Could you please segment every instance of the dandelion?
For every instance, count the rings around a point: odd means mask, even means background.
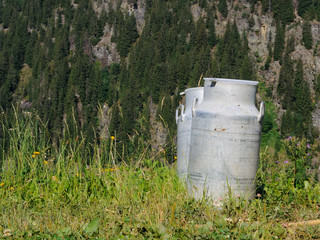
[[[44,164],[48,164],[48,160],[47,162],[45,159]]]
[[[33,153],[32,158],[35,158],[35,155]]]
[[[35,151],[34,154],[35,155],[40,155],[40,152]]]
[[[114,140],[116,138],[113,136],[111,136],[111,140]]]
[[[12,187],[9,189],[14,190],[14,188]]]
[[[175,156],[174,159],[177,160],[177,156]]]
[[[1,184],[0,182],[0,186],[3,187],[4,185],[3,181]]]

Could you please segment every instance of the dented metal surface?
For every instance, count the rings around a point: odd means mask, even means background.
[[[202,103],[192,105],[191,133],[189,153],[188,174],[188,192],[196,198],[209,197],[216,199],[222,197],[227,193],[228,189],[232,189],[234,194],[244,195],[248,198],[253,198],[255,191],[255,178],[258,166],[259,153],[261,129],[261,123],[264,113],[264,105],[262,102],[259,112],[255,105],[255,97],[258,82],[227,79],[205,78],[204,94]],[[178,141],[178,154],[181,149],[181,142]],[[187,149],[187,143],[183,148]],[[180,132],[180,141],[182,136]]]

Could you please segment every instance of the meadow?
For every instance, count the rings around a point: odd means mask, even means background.
[[[21,116],[16,113],[10,123],[6,122],[6,116],[1,116],[2,126],[0,192],[0,238],[7,239],[320,239],[319,225],[320,187],[312,162],[317,156],[318,146],[312,144],[303,139],[289,138],[282,141],[281,151],[275,154],[266,147],[261,149],[259,170],[257,174],[257,194],[255,199],[247,200],[240,196],[233,196],[231,191],[217,203],[208,199],[196,200],[188,196],[186,186],[180,182],[175,169],[175,164],[171,164],[158,154],[155,158],[148,149],[133,156],[131,161],[122,161],[116,158],[116,138],[112,136],[108,140],[92,143],[91,152],[87,152],[83,136],[68,136],[66,129],[59,144],[52,143],[46,131],[46,127],[37,116],[30,114]]]

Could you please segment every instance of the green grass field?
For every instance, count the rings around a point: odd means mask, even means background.
[[[241,197],[226,196],[217,207],[209,198],[197,201],[187,195],[186,187],[178,179],[174,165],[170,165],[160,159],[152,159],[148,152],[144,152],[130,163],[115,163],[114,156],[116,139],[108,139],[110,152],[105,153],[103,144],[95,145],[93,154],[86,154],[84,143],[80,138],[64,138],[59,148],[49,144],[45,128],[36,117],[22,117],[16,117],[16,122],[8,129],[3,121],[3,134],[0,185],[0,238],[17,239],[320,239],[320,229],[316,222],[299,223],[295,226],[291,223],[320,219],[320,187],[315,178],[315,171],[311,165],[311,160],[315,155],[315,146],[309,145],[305,140],[291,139],[284,140],[282,152],[275,156],[264,150],[261,151],[260,166],[257,176],[258,192],[256,199],[247,201]]]

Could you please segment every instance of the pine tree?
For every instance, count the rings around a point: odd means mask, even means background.
[[[219,0],[218,7],[218,9],[222,16],[225,18],[228,16],[228,6],[226,0]]]
[[[275,38],[274,49],[273,56],[275,61],[278,61],[282,59],[282,55],[284,47],[285,39],[285,31],[283,25],[279,22],[277,22],[276,27],[276,34]]]
[[[213,15],[209,15],[207,22],[208,36],[208,43],[211,48],[216,45],[218,41],[217,42],[217,37],[215,31],[215,23]]]
[[[303,24],[302,41],[305,47],[310,50],[311,48],[312,50],[312,34],[310,21],[309,23],[308,21]]]

